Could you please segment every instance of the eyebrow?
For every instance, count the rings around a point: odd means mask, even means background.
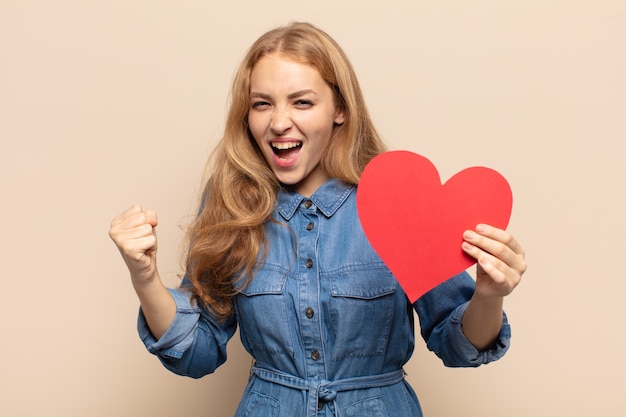
[[[303,96],[308,94],[312,94],[317,95],[317,93],[312,89],[304,89],[306,90],[302,90],[291,93],[287,96],[288,99],[292,99]],[[260,92],[251,92],[250,95],[251,98],[257,98],[270,99],[271,97],[270,95]]]

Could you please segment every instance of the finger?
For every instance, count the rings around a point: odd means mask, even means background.
[[[507,265],[515,269],[520,276],[527,270],[527,265],[525,259],[525,251],[518,241],[508,232],[504,230],[496,228],[492,226],[483,224],[478,224],[476,230],[477,232],[484,236],[490,237],[493,240],[499,242],[509,249],[510,251],[508,255],[503,254],[500,258],[506,261]],[[494,251],[488,251],[498,257],[498,249],[494,249]],[[514,256],[509,256],[511,252]]]
[[[156,211],[152,210],[146,210],[145,212],[147,221],[152,227],[156,227],[158,224],[158,220]]]
[[[129,228],[123,229],[119,231],[118,235],[127,239],[135,239],[155,235],[154,227],[148,223],[142,223]]]
[[[473,231],[466,231],[463,235],[465,242],[471,244],[475,249],[470,252],[470,255],[474,256],[477,260],[480,255],[480,252],[485,252],[505,261],[515,262],[515,258],[517,255],[506,245],[501,242],[477,233]]]
[[[128,257],[136,261],[143,260],[145,255],[157,249],[156,248],[157,242],[155,236],[147,236],[141,238],[133,239],[125,242],[124,247],[120,248],[122,252]]]
[[[114,218],[111,224],[111,228],[125,222],[128,218],[139,213],[144,212],[143,208],[139,205],[138,206],[137,204],[130,207],[124,211]]]
[[[502,243],[509,247],[512,251],[518,254],[524,254],[524,250],[517,240],[508,232],[502,229],[497,228],[486,224],[478,224],[475,231],[481,235]]]
[[[504,260],[482,249],[467,242],[463,242],[462,246],[464,251],[469,255],[476,259],[479,266],[485,274],[489,276],[491,281],[498,284],[503,284],[508,282],[512,282],[516,285],[524,271],[525,265],[523,261],[517,260],[512,261],[508,260]]]
[[[507,272],[507,267],[500,261],[496,258],[485,253],[477,259],[477,262],[482,271],[489,276],[494,283],[501,284],[507,282],[508,275]]]
[[[505,296],[511,293],[520,281],[521,276],[503,263],[495,258],[489,258],[489,254],[480,258],[477,265],[476,291],[485,294],[496,294],[500,296]]]
[[[127,212],[126,217],[121,220],[118,224],[111,227],[113,228],[117,228],[121,230],[128,230],[138,228],[142,228],[147,225],[150,226],[147,230],[152,231],[152,228],[156,227],[157,223],[158,223],[157,219],[156,212],[152,210],[144,211],[133,211],[135,210]]]
[[[120,226],[120,228],[125,229],[131,229],[146,226],[151,226],[147,229],[151,230],[153,226],[149,221],[147,213],[142,211],[128,216],[125,220]]]
[[[513,278],[517,283],[526,269],[526,264],[522,255],[516,254],[505,245],[500,242],[469,232],[464,235],[471,241],[475,242],[480,241],[480,244],[475,245],[465,240],[462,245],[463,250],[470,256],[476,259],[478,263],[487,274],[494,279],[500,280],[504,279],[508,280]]]
[[[499,229],[492,228],[485,233],[485,235],[477,233],[473,231],[466,231],[462,237],[471,244],[503,261],[508,265],[516,269],[521,270],[525,269],[524,255],[523,250],[510,234]],[[514,245],[521,253],[516,252],[508,245],[514,241]],[[471,255],[478,259],[479,255]],[[496,239],[503,239],[503,241]],[[481,230],[479,226],[478,230]]]
[[[109,236],[122,251],[127,251],[126,247],[128,243],[134,240],[149,237],[156,238],[156,234],[153,226],[146,222],[137,222],[131,227],[125,223],[111,228],[109,232]]]
[[[157,249],[157,243],[155,235],[138,238],[124,240],[119,243],[118,248],[129,266],[130,266],[129,262],[138,265],[148,265],[153,258],[153,254],[155,254]]]

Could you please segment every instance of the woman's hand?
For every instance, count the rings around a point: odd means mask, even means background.
[[[139,205],[134,205],[113,219],[109,232],[109,235],[117,246],[129,270],[135,286],[149,283],[158,277],[156,263],[157,241],[155,229],[158,223],[156,212],[142,209]]]
[[[503,319],[502,307],[504,297],[510,294],[519,283],[523,274],[527,268],[524,250],[514,237],[505,231],[488,225],[481,224],[477,226],[475,231],[468,230],[463,235],[464,241],[461,246],[467,254],[477,260],[476,288],[474,294],[465,311],[462,322],[463,331],[468,340],[479,350],[489,349],[497,338],[501,328]]]
[[[462,247],[467,254],[477,260],[476,287],[476,295],[487,298],[502,297],[509,295],[519,283],[523,274],[527,269],[524,250],[514,237],[506,231],[487,225],[479,224],[474,231],[468,230],[463,235],[464,240]]]
[[[141,304],[142,310],[153,336],[158,339],[166,332],[174,319],[176,312],[176,306],[173,298],[161,281],[157,269],[156,263],[157,241],[155,229],[158,223],[156,213],[151,210],[144,210],[139,206],[135,205],[122,213],[113,220],[110,229],[109,234],[119,249],[131,275],[132,282]]]

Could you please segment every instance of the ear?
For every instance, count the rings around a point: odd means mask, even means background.
[[[334,124],[337,125],[342,125],[345,121],[345,115],[343,110],[338,110],[336,113],[334,120]]]

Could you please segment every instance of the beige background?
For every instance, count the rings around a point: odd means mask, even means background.
[[[248,45],[265,30],[293,19],[313,21],[334,36],[349,54],[358,72],[375,121],[392,149],[409,149],[431,158],[445,179],[469,165],[487,165],[500,171],[511,182],[515,200],[510,230],[525,244],[530,267],[520,288],[505,302],[514,329],[512,350],[501,362],[477,369],[445,369],[418,339],[416,352],[406,369],[428,417],[469,416],[623,416],[626,408],[626,339],[623,322],[626,213],[624,146],[626,128],[626,4],[623,0],[429,1],[199,1],[64,1],[0,0],[0,352],[0,416],[100,417],[117,416],[232,415],[245,382],[250,361],[235,338],[230,346],[231,360],[214,375],[196,381],[169,374],[143,347],[134,331],[137,303],[119,254],[106,234],[112,217],[135,201],[159,211],[160,268],[168,284],[176,284],[183,226],[192,214],[205,159],[222,129],[230,77]]]

